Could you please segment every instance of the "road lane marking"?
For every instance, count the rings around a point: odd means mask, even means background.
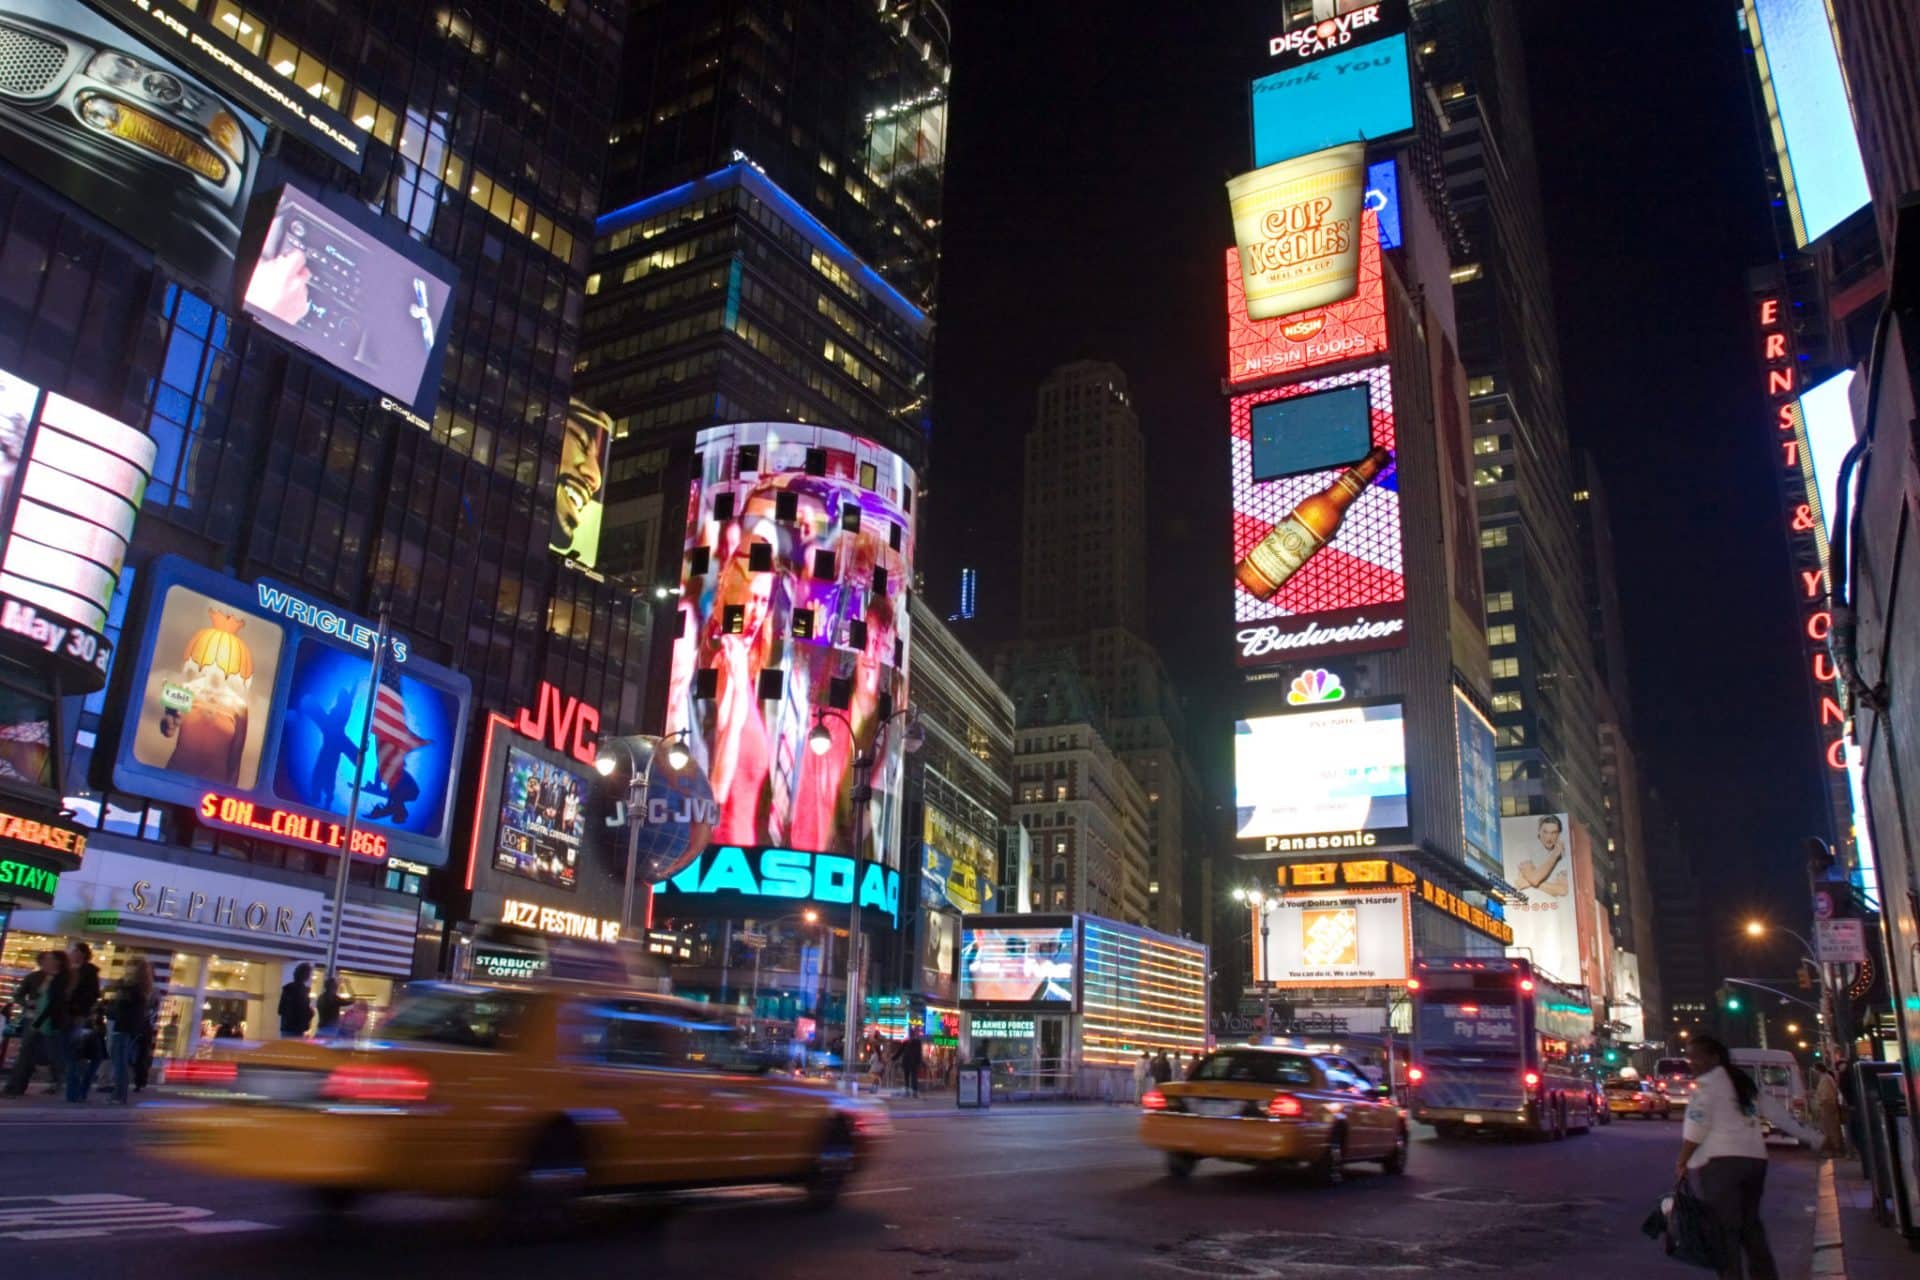
[[[238,1219],[220,1219],[212,1209],[154,1201],[113,1193],[77,1193],[58,1195],[0,1197],[0,1239],[41,1240],[84,1238],[171,1228],[198,1235],[273,1229],[267,1224]]]

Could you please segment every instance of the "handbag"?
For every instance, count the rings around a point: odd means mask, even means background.
[[[1664,1200],[1643,1225],[1644,1233],[1661,1239],[1665,1253],[1675,1261],[1718,1272],[1724,1268],[1729,1260],[1725,1245],[1725,1238],[1711,1209],[1704,1200],[1693,1194],[1683,1178],[1677,1182],[1669,1199]]]

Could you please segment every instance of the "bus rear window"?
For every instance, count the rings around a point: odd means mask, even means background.
[[[1658,1059],[1655,1068],[1656,1075],[1665,1076],[1690,1078],[1694,1075],[1690,1062],[1685,1057],[1668,1057]]]
[[[1424,1047],[1518,1052],[1520,1046],[1520,1021],[1516,1005],[1510,1001],[1504,1002],[1464,994],[1458,997],[1450,995],[1422,1000],[1419,1005],[1418,1036]]]

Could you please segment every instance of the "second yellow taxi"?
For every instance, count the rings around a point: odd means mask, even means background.
[[[1141,1139],[1165,1153],[1169,1175],[1185,1178],[1203,1157],[1260,1165],[1306,1165],[1325,1183],[1340,1183],[1348,1162],[1378,1160],[1389,1175],[1405,1171],[1408,1153],[1408,1125],[1388,1086],[1375,1084],[1354,1063],[1342,1057],[1278,1047],[1232,1045],[1202,1058],[1185,1080],[1159,1085],[1142,1095]]]

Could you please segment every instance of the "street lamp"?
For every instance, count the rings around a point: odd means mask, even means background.
[[[638,872],[640,830],[647,822],[653,756],[658,751],[662,752],[669,769],[676,773],[685,769],[692,759],[681,732],[663,738],[655,735],[625,735],[604,740],[594,763],[595,770],[604,778],[612,776],[622,764],[621,757],[610,749],[617,745],[624,754],[629,774],[626,801],[627,849],[620,930],[623,939],[631,936]],[[646,880],[645,928],[651,925],[653,876]]]
[[[1758,939],[1765,937],[1770,932],[1782,933],[1791,938],[1801,947],[1805,960],[1820,974],[1822,1039],[1830,1060],[1837,1060],[1838,1046],[1833,1036],[1834,1018],[1828,1015],[1836,1012],[1829,967],[1820,960],[1814,947],[1806,938],[1794,931],[1779,925],[1771,925],[1756,918],[1746,922],[1744,928],[1748,937]]]
[[[1231,892],[1232,899],[1243,904],[1256,913],[1259,922],[1260,948],[1258,958],[1261,971],[1262,1023],[1266,1035],[1271,1037],[1273,1033],[1272,1022],[1270,977],[1266,973],[1265,967],[1268,956],[1269,920],[1271,910],[1280,903],[1278,898],[1267,894],[1257,887],[1235,887]]]

